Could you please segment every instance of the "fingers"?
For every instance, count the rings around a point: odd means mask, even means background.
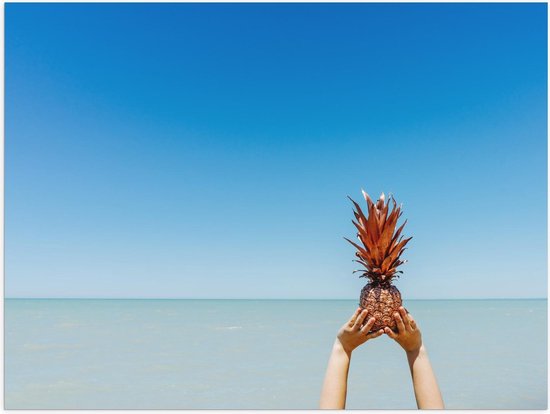
[[[371,317],[368,321],[361,329],[361,330],[365,335],[369,333],[373,326],[375,322],[375,318],[373,317]]]
[[[394,313],[394,318],[397,324],[398,329],[399,333],[405,332],[405,326],[401,315],[397,312]]]
[[[412,327],[410,324],[410,319],[409,315],[405,309],[404,307],[400,307],[399,310],[400,315],[402,319],[404,322],[405,328],[412,331]]]
[[[410,313],[407,315],[409,320],[409,324],[411,328],[412,331],[416,330],[417,328],[416,322],[411,314]]]
[[[413,317],[405,308],[401,307],[399,309],[403,320],[406,321],[405,325],[407,329],[411,331],[415,331],[417,328],[416,322]]]
[[[367,314],[367,310],[362,310],[356,319],[354,323],[353,328],[355,330],[359,330],[361,327]]]
[[[348,325],[349,327],[353,327],[357,318],[361,311],[361,307],[357,308],[353,315],[351,317],[349,321],[348,320]]]
[[[380,336],[385,332],[383,331],[385,330],[381,329],[377,331],[369,334],[367,336],[367,340],[373,339]]]
[[[391,329],[389,327],[385,327],[384,330],[384,331],[390,338],[395,339],[397,338],[397,334]]]

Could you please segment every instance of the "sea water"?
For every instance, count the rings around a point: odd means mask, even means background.
[[[5,409],[223,409],[317,409],[326,365],[337,330],[355,310],[356,301],[336,300],[153,300],[7,299],[5,303]],[[447,408],[510,409],[543,409],[547,407],[547,300],[409,300],[404,304],[418,322]],[[395,342],[384,335],[363,345],[353,353],[349,377],[347,409],[416,409],[411,379],[405,354]]]

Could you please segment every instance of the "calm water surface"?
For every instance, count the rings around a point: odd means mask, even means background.
[[[5,303],[5,408],[42,408],[101,409],[114,408],[185,409],[200,408],[283,409],[317,408],[324,372],[336,331],[355,309],[356,301],[170,300],[39,300],[7,299]],[[547,300],[442,300],[438,301],[406,301],[405,305],[418,322],[448,408],[543,409],[547,407]],[[348,409],[416,408],[407,362],[403,351],[385,335],[366,344],[354,352],[349,376]]]

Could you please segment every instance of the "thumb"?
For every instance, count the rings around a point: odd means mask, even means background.
[[[392,330],[388,327],[386,327],[385,326],[384,331],[390,338],[395,339],[397,338],[397,334]]]

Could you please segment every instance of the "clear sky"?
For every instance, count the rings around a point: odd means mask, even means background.
[[[336,298],[357,298],[365,281],[352,274],[354,249],[342,238],[355,236],[349,195],[361,202],[361,187],[374,196],[390,192],[403,204],[407,235],[413,235],[397,285],[405,298],[546,297],[547,175],[547,4],[432,4],[6,4],[5,291],[8,297]]]

